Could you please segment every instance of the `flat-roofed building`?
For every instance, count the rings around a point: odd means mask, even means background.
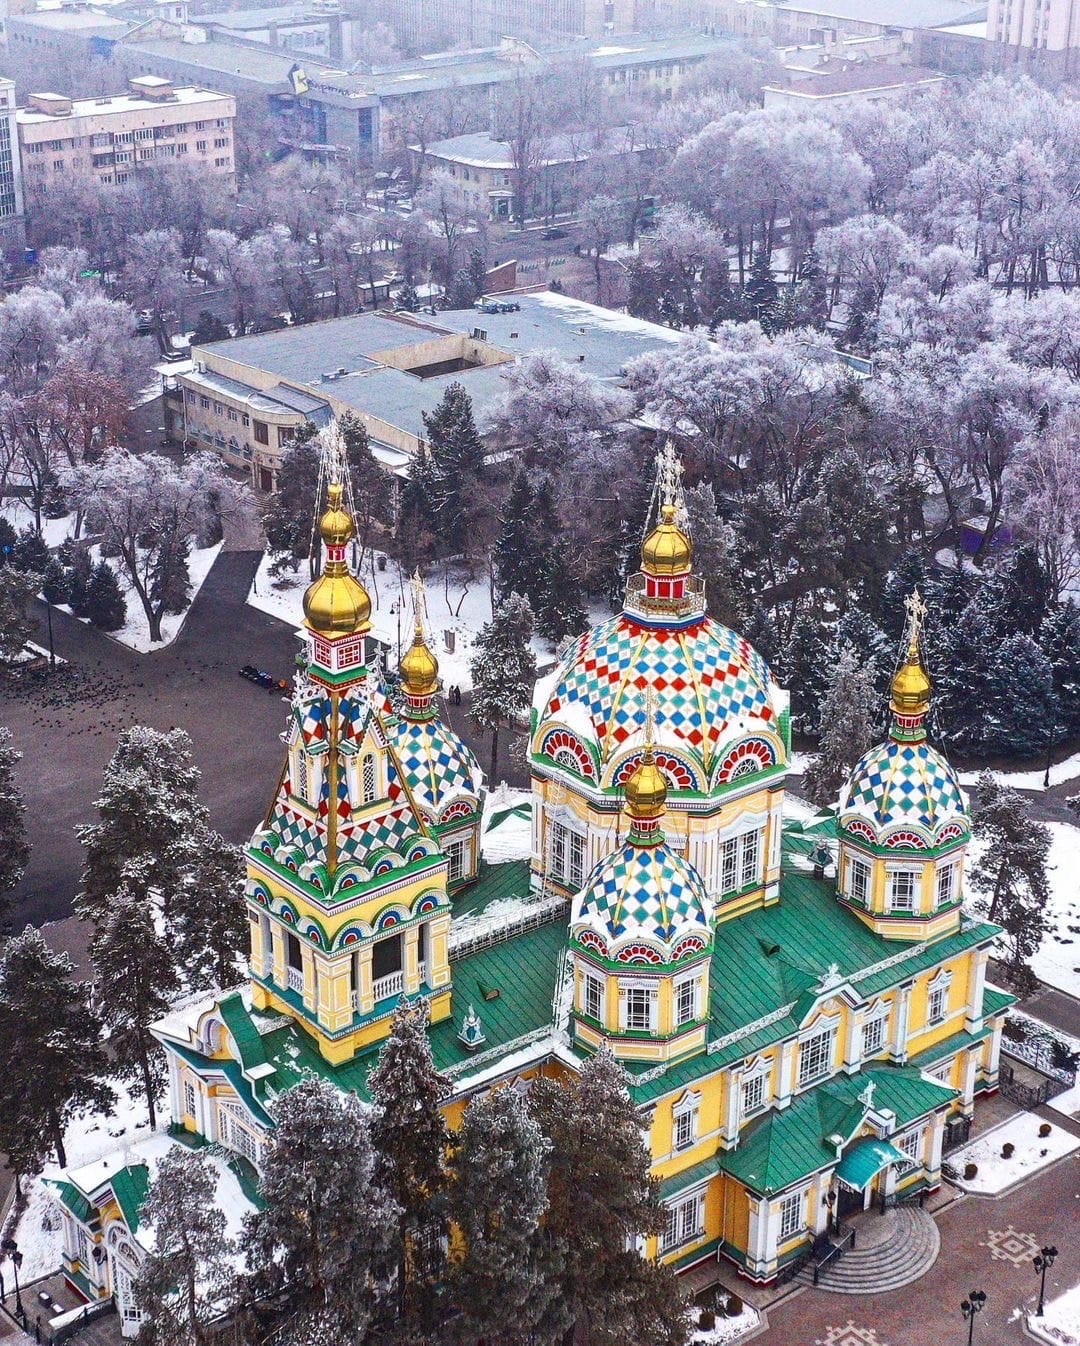
[[[990,0],[986,34],[995,47],[995,64],[999,67],[1012,65],[1061,78],[1070,78],[1080,74],[1080,3],[1076,0]]]
[[[160,76],[144,75],[131,79],[128,92],[98,99],[73,99],[57,93],[33,93],[15,115],[27,194],[47,196],[50,184],[67,182],[74,176],[87,176],[106,184],[122,184],[140,169],[167,162],[188,163],[213,176],[232,179],[235,171],[234,148],[235,97],[203,88],[177,87]]]
[[[16,93],[13,81],[0,78],[0,246],[7,250],[21,248],[24,241],[24,209],[21,164],[16,126]]]
[[[787,69],[792,82],[784,85],[765,85],[763,91],[765,108],[781,106],[799,108],[855,103],[868,104],[892,101],[945,87],[946,78],[938,72],[911,66],[870,62],[851,65],[840,69],[821,68]]]

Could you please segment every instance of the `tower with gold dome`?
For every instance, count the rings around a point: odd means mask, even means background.
[[[581,636],[568,648],[553,673],[538,683],[533,703],[530,759],[535,800],[532,867],[535,885],[575,893],[587,871],[620,846],[624,829],[622,806],[627,784],[643,758],[646,693],[652,696],[656,728],[655,763],[667,787],[667,829],[670,840],[700,875],[717,918],[725,919],[779,898],[781,806],[790,746],[788,699],[761,657],[746,640],[707,615],[703,580],[692,572],[693,547],[682,514],[681,468],[669,444],[658,457],[656,522],[642,544],[640,571],[629,578],[622,611]]]

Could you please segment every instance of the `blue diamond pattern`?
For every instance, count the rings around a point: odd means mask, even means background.
[[[867,752],[857,764],[840,797],[839,814],[857,813],[881,831],[905,823],[934,833],[945,821],[954,820],[967,824],[967,813],[956,773],[942,755],[926,742],[910,744],[889,740]]]
[[[666,943],[692,930],[707,934],[709,904],[703,881],[695,868],[662,843],[652,847],[643,847],[628,841],[621,849],[599,863],[591,873],[574,905],[574,921],[603,927],[612,939],[632,934]]]

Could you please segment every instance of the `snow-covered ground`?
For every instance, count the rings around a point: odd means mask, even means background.
[[[58,519],[42,518],[42,535],[47,546],[51,549],[58,546],[71,535],[74,528],[76,516],[74,512]],[[33,511],[19,500],[8,497],[0,505],[0,517],[4,518],[19,532],[28,527],[36,528],[36,521]]]
[[[689,1340],[692,1346],[720,1346],[737,1341],[756,1328],[760,1321],[759,1313],[751,1306],[744,1303],[742,1310],[738,1315],[731,1317],[717,1316],[713,1328],[705,1329],[693,1326]],[[691,1310],[695,1319],[700,1311]]]
[[[1009,1011],[1009,1019],[1021,1021],[1034,1030],[1056,1038],[1066,1044],[1071,1051],[1080,1053],[1080,1038],[1074,1037],[1043,1021],[1013,1009]],[[1072,1117],[1080,1113],[1080,1071],[1077,1083],[1069,1090],[1048,1101],[1047,1106],[1065,1116]]]
[[[1022,790],[1042,790],[1044,786],[1045,766],[1031,769],[1016,771],[991,771],[990,773],[999,784]],[[1080,777],[1080,753],[1076,753],[1061,762],[1053,764],[1050,769],[1050,783],[1051,787],[1060,785]],[[961,772],[958,777],[963,785],[969,787],[975,785],[980,772]]]
[[[488,578],[482,574],[471,580],[460,569],[433,566],[424,580],[428,636],[439,662],[441,680],[445,689],[455,685],[465,691],[471,687],[469,664],[477,634],[492,615]],[[360,577],[372,598],[372,633],[390,647],[392,660],[398,648],[404,653],[412,639],[412,603],[409,583],[392,558],[384,557],[385,569],[379,569],[379,552],[367,555],[360,569]],[[264,554],[247,600],[251,605],[298,628],[303,621],[302,595],[310,582],[306,565],[297,573],[275,578],[270,574],[271,558]],[[546,642],[534,636],[532,647],[539,665],[550,664],[555,653]],[[601,605],[591,612],[590,621],[601,621],[611,613]]]
[[[1032,1309],[1024,1317],[1029,1335],[1052,1346],[1080,1346],[1080,1286],[1076,1286],[1053,1299],[1046,1302],[1043,1316],[1037,1316]]]
[[[955,1182],[964,1190],[981,1195],[998,1195],[1013,1185],[1080,1147],[1080,1139],[1052,1123],[1050,1135],[1043,1137],[1039,1135],[1040,1126],[1044,1124],[1037,1116],[1023,1111],[949,1155],[949,1162],[960,1176]],[[977,1175],[969,1180],[963,1178],[964,1166],[969,1163],[977,1164]],[[1002,1147],[1011,1142],[1015,1148],[1011,1158],[1002,1158]]]

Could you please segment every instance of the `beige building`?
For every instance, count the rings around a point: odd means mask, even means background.
[[[943,88],[946,83],[945,77],[937,72],[914,67],[873,62],[856,64],[840,68],[802,68],[792,65],[786,67],[790,82],[786,85],[765,85],[763,91],[765,107],[806,108],[858,103],[863,105],[894,101],[907,98],[914,93],[922,93]]]
[[[990,0],[986,35],[1000,52],[997,64],[1016,64],[1063,77],[1075,76],[1080,70],[1080,0]]]
[[[122,184],[141,168],[168,161],[193,164],[210,175],[231,178],[235,173],[234,148],[235,97],[196,87],[176,87],[166,79],[145,74],[130,80],[129,92],[99,99],[74,99],[52,93],[29,94],[28,105],[16,111],[16,120],[25,187],[30,196],[47,194],[50,182],[65,183],[75,176],[89,176],[104,184]]]

